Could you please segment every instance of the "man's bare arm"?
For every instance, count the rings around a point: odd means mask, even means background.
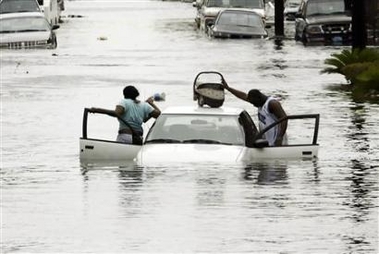
[[[247,98],[248,97],[246,93],[239,90],[233,88],[229,86],[225,80],[222,80],[222,84],[223,88],[227,90],[237,97],[238,98],[242,99],[243,100],[248,101]]]
[[[153,97],[151,97],[147,99],[146,102],[150,104],[154,109],[149,115],[145,120],[144,118],[144,122],[147,122],[151,117],[156,118],[161,114],[161,112],[159,108],[154,104],[154,100]]]
[[[271,100],[269,104],[269,111],[276,116],[278,120],[283,118],[287,116],[287,115],[279,102],[275,100]],[[281,145],[282,143],[283,136],[284,136],[286,132],[287,126],[288,121],[286,120],[279,124],[279,133],[276,141],[276,145]]]

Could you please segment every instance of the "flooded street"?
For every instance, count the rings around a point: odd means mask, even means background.
[[[201,252],[210,253],[378,253],[379,179],[379,104],[354,102],[348,92],[341,92],[338,87],[346,82],[342,75],[321,75],[325,58],[341,51],[342,47],[306,47],[292,40],[285,40],[282,46],[276,46],[273,40],[217,40],[209,38],[195,28],[194,21],[196,10],[191,3],[175,2],[118,0],[114,1],[66,1],[63,22],[57,32],[58,48],[54,50],[1,50],[1,175],[2,253],[135,253],[158,252],[185,253]],[[280,96],[282,105],[288,114],[320,114],[319,156],[317,160],[282,160],[254,162],[247,166],[218,164],[186,164],[139,168],[108,165],[85,169],[79,162],[79,147],[83,109],[91,106],[113,109],[121,97],[123,87],[128,84],[136,85],[144,99],[158,92],[166,92],[166,101],[156,102],[161,109],[174,105],[193,105],[192,95],[193,81],[197,73],[210,70],[220,71],[230,85],[241,90],[260,89],[265,93]],[[245,107],[255,119],[256,109],[227,93],[224,105]],[[287,31],[291,37],[293,24],[287,24]]]

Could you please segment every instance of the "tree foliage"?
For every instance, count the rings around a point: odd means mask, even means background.
[[[352,85],[356,85],[358,83],[366,83],[373,84],[379,86],[379,49],[371,48],[366,48],[364,49],[355,49],[351,50],[345,49],[340,53],[336,53],[332,54],[330,58],[328,58],[323,62],[329,66],[320,71],[324,73],[330,74],[335,73],[343,75]]]

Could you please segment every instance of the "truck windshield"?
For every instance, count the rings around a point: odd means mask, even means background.
[[[264,8],[264,5],[263,0],[209,0],[207,6],[208,7],[216,7],[235,8]]]
[[[346,12],[344,0],[323,0],[319,1],[309,1],[307,8],[307,12],[306,14],[307,16],[316,15],[324,15],[340,13],[344,13]]]
[[[247,13],[242,13],[224,12],[223,14],[222,12],[218,20],[218,24],[223,25],[248,26],[249,27],[262,27],[262,19],[259,15],[255,14]]]

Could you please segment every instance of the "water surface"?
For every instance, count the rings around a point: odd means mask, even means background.
[[[67,1],[64,21],[57,33],[59,47],[55,50],[1,50],[2,202],[2,253],[80,253],[191,252],[305,253],[378,253],[378,225],[379,105],[354,102],[349,95],[334,88],[346,82],[341,75],[320,75],[324,60],[342,47],[306,47],[287,39],[278,47],[273,40],[212,40],[194,27],[195,10],[190,3],[151,1]],[[82,168],[79,162],[78,140],[81,135],[81,120],[84,107],[98,107],[113,108],[120,98],[123,87],[127,84],[137,85],[143,99],[157,92],[166,92],[166,101],[157,103],[161,109],[174,105],[193,105],[192,92],[193,80],[198,72],[206,70],[220,71],[230,85],[242,90],[257,88],[268,94],[278,95],[288,114],[321,113],[318,160],[301,160],[254,162],[246,166],[217,164],[207,165],[199,163],[139,168],[129,165],[106,165]],[[227,93],[225,105],[244,107],[255,117],[256,109]],[[286,32],[291,36],[293,24],[286,24]]]

